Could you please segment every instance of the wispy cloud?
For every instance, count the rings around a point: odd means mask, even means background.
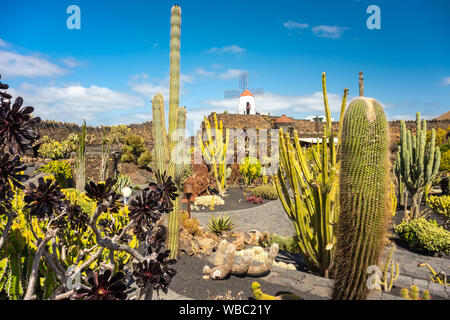
[[[301,30],[307,29],[309,28],[309,24],[305,23],[301,23],[290,20],[288,21],[283,23],[283,26],[292,31],[301,32]]]
[[[241,47],[237,45],[229,45],[231,46],[218,47],[214,47],[207,50],[208,53],[234,53],[232,54],[244,53],[247,51],[246,49]]]
[[[84,65],[86,63],[76,60],[75,58],[71,57],[67,57],[67,58],[62,59],[62,61],[67,67],[72,68],[73,68]]]
[[[450,84],[450,77],[442,77],[441,81],[441,85],[444,86],[449,86]]]
[[[169,94],[169,78],[163,79],[157,78],[150,79],[147,73],[143,73],[131,76],[128,84],[132,90],[142,95],[146,98],[151,99],[155,96],[156,93],[160,92],[163,96],[168,98]],[[195,78],[191,75],[181,74],[180,77],[180,94],[186,94],[185,85],[195,82]]]
[[[213,71],[207,71],[206,69],[199,67],[198,66],[195,70],[196,74],[200,75],[201,76],[211,77],[216,75],[217,74]]]
[[[50,62],[43,58],[35,56],[25,55],[7,51],[0,50],[0,70],[5,77],[23,76],[26,77],[44,77],[59,76],[64,74],[68,71],[55,64]]]
[[[8,47],[8,43],[0,38],[0,47]]]
[[[312,28],[313,34],[319,37],[325,38],[329,38],[334,39],[341,38],[343,33],[350,28],[346,27],[338,26],[335,26],[320,25]]]
[[[219,78],[222,79],[230,79],[237,78],[242,72],[246,72],[244,70],[236,69],[227,69],[226,71],[219,74]]]

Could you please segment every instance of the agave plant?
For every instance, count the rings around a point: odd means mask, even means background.
[[[211,231],[215,234],[219,235],[223,233],[225,231],[230,231],[234,229],[235,225],[232,218],[224,215],[216,217],[212,216],[211,217],[209,221],[209,227]]]

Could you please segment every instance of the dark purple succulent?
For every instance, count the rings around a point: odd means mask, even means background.
[[[44,180],[43,178],[39,178],[37,187],[34,183],[30,183],[28,190],[25,191],[25,195],[24,200],[26,203],[25,208],[30,209],[30,215],[36,216],[40,219],[49,216],[53,216],[54,213],[60,213],[62,209],[63,205],[62,199],[66,197],[60,190],[59,184],[57,182],[50,179]]]
[[[170,213],[173,209],[173,205],[172,201],[178,197],[177,188],[175,184],[172,180],[171,176],[167,177],[166,173],[165,171],[162,175],[158,170],[155,174],[158,184],[153,183],[149,185],[149,188],[158,189],[160,190],[162,203],[163,212]]]
[[[118,272],[112,276],[112,270],[107,269],[102,273],[95,272],[91,269],[87,269],[86,272],[87,278],[84,280],[91,286],[88,288],[81,288],[76,291],[72,298],[76,299],[93,300],[125,300],[128,295],[124,291],[128,288],[123,282],[125,276],[123,272]]]
[[[116,184],[116,180],[112,179],[113,178],[109,178],[103,183],[101,182],[97,184],[91,181],[85,185],[86,196],[93,200],[97,201],[97,204],[103,204],[112,212],[116,212],[120,209],[120,205],[119,201],[121,196],[115,191],[114,186]]]
[[[0,184],[7,188],[11,187],[9,183],[10,181],[15,187],[23,189],[24,187],[21,182],[24,176],[21,172],[25,170],[27,166],[22,164],[18,155],[13,157],[6,153],[0,157]]]
[[[130,212],[129,215],[130,219],[134,221],[134,229],[135,233],[140,240],[144,240],[147,236],[147,230],[151,230],[153,227],[155,222],[160,219],[162,209],[161,194],[159,190],[152,190],[147,188],[137,195],[136,198],[130,201],[129,208]]]
[[[144,252],[145,255],[149,255],[153,252],[160,252],[163,247],[166,240],[167,230],[165,226],[161,225],[158,226],[152,230],[151,234],[147,237],[147,247],[145,251]]]
[[[135,278],[137,286],[141,288],[146,287],[146,288],[150,287],[154,288],[159,287],[160,282],[162,277],[164,273],[161,265],[158,261],[154,260],[145,260],[141,262],[133,265],[133,272],[132,274]]]
[[[40,137],[34,127],[42,120],[38,117],[32,117],[31,113],[34,111],[34,107],[28,106],[21,108],[24,100],[20,97],[16,98],[11,107],[11,96],[5,92],[0,92],[0,146],[5,145],[9,147],[10,153],[18,153],[23,155],[27,149],[32,149],[33,143]],[[9,87],[4,84],[0,83],[0,88],[5,90]]]
[[[65,219],[68,223],[71,228],[82,232],[86,230],[89,222],[89,216],[85,213],[83,212],[81,207],[76,203],[72,204],[70,201],[66,200],[67,201],[64,201],[65,208],[64,209],[66,212]]]

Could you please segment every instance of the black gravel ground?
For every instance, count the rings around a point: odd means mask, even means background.
[[[209,280],[202,279],[202,270],[205,265],[213,266],[205,259],[193,256],[181,255],[175,267],[177,274],[173,279],[170,288],[177,293],[196,300],[210,300],[212,296],[220,295],[225,296],[230,289],[232,297],[236,297],[242,290],[241,299],[253,299],[251,285],[253,281],[258,281],[261,285],[262,291],[267,294],[274,295],[286,292],[293,293],[299,295],[303,298],[308,300],[317,299],[324,299],[320,297],[299,292],[292,288],[272,283],[259,278],[251,277],[238,277],[233,275],[226,279],[222,280]]]

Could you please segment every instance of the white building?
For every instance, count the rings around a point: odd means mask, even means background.
[[[256,114],[255,103],[255,98],[251,92],[247,89],[240,95],[239,102],[238,114],[251,114],[253,115]]]

